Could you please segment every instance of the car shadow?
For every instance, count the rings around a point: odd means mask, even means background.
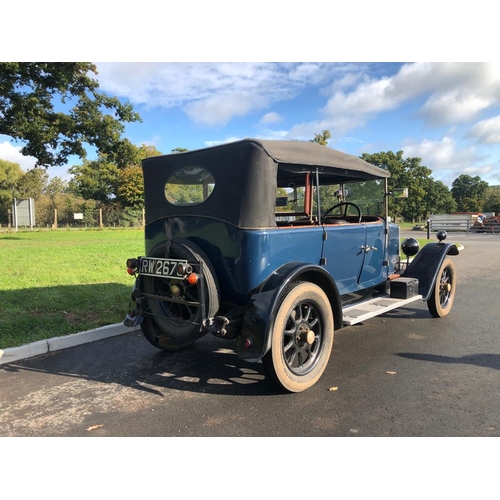
[[[188,348],[174,352],[166,352],[158,350],[147,342],[139,331],[59,351],[53,352],[23,361],[14,362],[0,366],[0,372],[36,372],[95,381],[107,384],[117,384],[163,397],[165,391],[182,391],[223,395],[258,396],[276,395],[282,393],[266,376],[261,363],[249,363],[237,357],[234,342],[207,336],[201,339]]]
[[[428,354],[410,353],[396,353],[396,355],[404,358],[438,363],[446,363],[465,364],[500,370],[500,354],[482,353],[473,354],[456,357]]]

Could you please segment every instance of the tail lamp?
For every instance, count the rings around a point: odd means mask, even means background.
[[[138,267],[139,263],[138,259],[134,258],[130,258],[132,259],[127,259],[126,263],[127,267],[127,273],[133,276],[135,274]]]

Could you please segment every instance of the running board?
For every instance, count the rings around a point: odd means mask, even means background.
[[[347,306],[342,309],[343,313],[343,321],[344,325],[349,326],[353,325],[368,319],[385,313],[391,310],[404,306],[417,300],[422,300],[422,295],[416,295],[407,299],[390,298],[389,294],[384,296],[379,297],[360,303],[352,304]]]

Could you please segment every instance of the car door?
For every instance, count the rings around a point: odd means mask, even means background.
[[[368,288],[376,285],[384,281],[384,271],[387,266],[384,266],[385,244],[385,224],[383,220],[379,222],[372,222],[364,224],[366,233],[366,236],[363,263],[359,279],[359,284],[361,288]]]
[[[326,261],[324,265],[326,269],[334,279],[339,291],[340,295],[356,292],[360,288],[359,279],[362,274],[365,259],[366,233],[366,228],[365,224],[344,224],[342,225],[330,225],[324,226],[325,235],[325,239],[323,247],[323,257]]]

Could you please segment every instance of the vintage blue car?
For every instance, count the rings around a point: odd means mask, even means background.
[[[324,372],[331,354],[335,330],[357,323],[417,300],[425,300],[432,316],[443,317],[450,313],[456,292],[456,272],[450,255],[458,255],[458,247],[444,242],[445,234],[439,234],[440,241],[419,249],[416,240],[408,239],[400,246],[400,229],[388,218],[388,172],[361,159],[311,142],[245,139],[240,141],[194,151],[147,158],[143,162],[146,219],[145,235],[146,255],[127,259],[128,272],[137,278],[132,293],[133,305],[125,321],[128,326],[140,325],[147,340],[158,348],[171,352],[186,347],[208,333],[235,340],[238,356],[249,361],[262,362],[269,377],[284,391],[300,392],[314,385]],[[408,256],[416,255],[408,266],[399,248]]]

